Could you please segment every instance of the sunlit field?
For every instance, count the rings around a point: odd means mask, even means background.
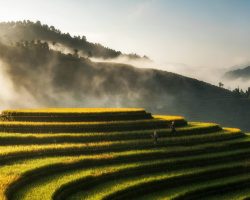
[[[175,116],[153,115],[140,108],[124,108],[120,109],[110,108],[96,108],[90,109],[76,108],[54,109],[44,109],[10,110],[2,112],[0,126],[0,200],[27,200],[68,199],[72,200],[89,199],[181,199],[245,199],[250,198],[250,137],[239,129],[222,127],[216,123],[196,122],[187,122],[182,116]],[[157,134],[157,139],[153,136],[154,130]],[[176,131],[171,127],[173,121]]]

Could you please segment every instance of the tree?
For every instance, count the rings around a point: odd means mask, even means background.
[[[236,97],[240,97],[240,89],[239,88],[240,87],[236,88],[232,91]]]
[[[82,36],[81,39],[84,41],[86,41],[86,36]]]
[[[91,58],[93,56],[91,51],[88,51],[88,58]]]
[[[223,88],[222,87],[225,85],[221,82],[219,82],[219,87]]]
[[[74,49],[74,56],[78,57],[78,52],[80,51],[78,49]]]
[[[49,27],[51,31],[55,31],[56,30],[54,26],[51,26]]]
[[[45,43],[42,43],[41,47],[44,49],[48,50],[49,48],[49,46],[47,42],[43,42]]]
[[[246,91],[246,97],[249,98],[250,98],[250,87],[248,87],[248,89]]]
[[[41,22],[40,21],[36,21],[36,23],[35,24],[39,26],[41,26]]]

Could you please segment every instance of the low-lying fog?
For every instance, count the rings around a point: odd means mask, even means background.
[[[183,64],[171,63],[166,62],[164,63],[157,62],[149,59],[149,60],[144,59],[140,60],[140,59],[135,60],[129,59],[130,58],[123,56],[118,57],[120,58],[112,59],[106,59],[106,60],[98,58],[92,58],[90,59],[94,62],[104,62],[125,63],[140,68],[153,68],[166,71],[173,72],[179,74],[206,82],[210,83],[214,85],[219,86],[220,82],[224,84],[224,86],[223,87],[230,90],[234,90],[235,88],[239,88],[245,90],[247,90],[250,85],[250,78],[249,80],[238,78],[240,79],[230,80],[224,78],[224,74],[229,71],[237,69],[243,68],[250,65],[250,61],[249,63],[243,63],[236,66],[220,67],[217,68],[213,67],[196,67]]]

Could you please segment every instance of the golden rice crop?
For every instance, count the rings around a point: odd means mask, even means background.
[[[207,198],[215,196],[207,192],[212,189],[217,195],[221,194],[220,189],[230,188],[233,192],[231,184],[235,182],[240,189],[246,180],[250,180],[250,167],[249,163],[250,147],[250,137],[244,134],[240,129],[230,128],[223,128],[219,125],[214,123],[203,123],[197,122],[189,123],[181,116],[152,115],[141,108],[46,108],[44,109],[25,109],[7,110],[2,112],[2,117],[7,116],[4,121],[0,121],[0,177],[0,199],[24,200],[29,199],[35,200],[66,199],[99,199],[122,198],[133,199],[140,197],[144,199],[191,198],[207,193]],[[176,132],[172,132],[169,125],[175,120]],[[152,137],[153,131],[157,131],[158,136],[157,141]],[[164,193],[164,188],[168,188],[168,193]],[[250,190],[244,190],[246,195]]]

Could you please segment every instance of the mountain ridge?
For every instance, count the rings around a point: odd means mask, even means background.
[[[250,79],[250,66],[245,67],[240,69],[237,69],[229,71],[224,74],[224,78],[234,80],[239,78],[246,79]]]
[[[102,58],[106,59],[111,58],[116,58],[120,56],[124,56],[133,59],[140,59],[149,60],[149,58],[145,55],[142,57],[134,53],[126,54],[123,53],[104,46],[98,43],[94,43],[87,41],[86,36],[72,36],[68,33],[64,33],[59,30],[53,26],[48,26],[47,24],[43,24],[39,21],[34,22],[29,20],[23,20],[25,21],[9,22],[0,22],[0,37],[3,42],[4,39],[7,43],[14,42],[21,42],[34,41],[38,39],[43,40],[50,43],[54,46],[58,43],[63,45],[67,48],[70,48],[70,52],[81,52],[83,56],[90,57]]]

